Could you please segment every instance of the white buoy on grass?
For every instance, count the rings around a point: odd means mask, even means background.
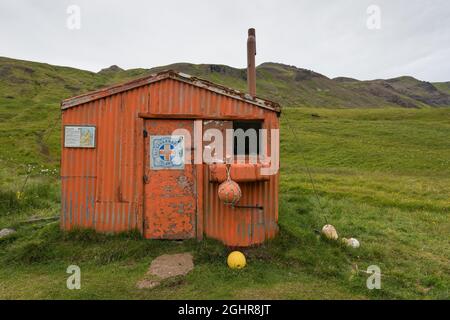
[[[326,224],[322,229],[322,233],[327,239],[336,240],[338,239],[338,235],[336,230],[334,226],[330,224]]]
[[[352,238],[346,239],[348,238],[342,238],[342,242],[346,245],[352,248],[358,248],[360,247],[360,243],[356,238]]]

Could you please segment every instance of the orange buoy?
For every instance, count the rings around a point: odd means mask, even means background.
[[[223,183],[219,185],[218,192],[219,199],[225,203],[223,204],[230,205],[235,205],[240,199],[242,195],[242,193],[241,189],[237,183],[235,181],[231,180],[230,169],[230,165],[227,165],[227,180],[223,182]]]
[[[235,205],[240,199],[242,195],[241,189],[237,183],[231,180],[227,180],[220,185],[218,189],[218,195],[220,200],[224,202],[224,204],[231,205]]]

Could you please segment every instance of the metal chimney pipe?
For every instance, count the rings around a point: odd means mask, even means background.
[[[254,27],[248,30],[247,51],[247,73],[248,91],[251,96],[256,96],[256,67],[255,63],[256,49],[256,36]]]

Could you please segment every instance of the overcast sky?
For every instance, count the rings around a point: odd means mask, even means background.
[[[450,0],[277,0],[165,0],[161,1],[127,0],[0,0],[0,56],[64,65],[94,71],[115,64],[127,69],[139,67],[146,68],[180,62],[225,64],[242,68],[246,66],[246,40],[248,27],[255,27],[257,34],[257,64],[268,61],[278,62],[314,70],[329,77],[344,76],[362,79],[387,78],[403,75],[410,75],[426,81],[450,81]],[[68,19],[71,27],[76,26],[76,11],[68,15],[67,10],[70,5],[77,5],[80,9],[80,29],[69,29],[67,25]]]

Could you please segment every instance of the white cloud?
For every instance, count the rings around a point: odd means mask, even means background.
[[[367,0],[353,1],[347,0],[307,1],[289,0],[269,1],[265,0],[227,1],[198,0],[186,1],[181,0],[149,1],[131,0],[125,1],[59,0],[2,0],[0,4],[0,55],[11,57],[71,66],[97,71],[114,63],[124,68],[142,67],[147,68],[177,62],[208,63],[220,63],[238,67],[246,66],[246,31],[248,27],[257,27],[257,62],[274,61],[311,69],[331,77],[346,76],[364,79],[393,77],[408,74],[424,80],[435,81],[450,81],[448,54],[450,47],[450,4],[447,0]],[[81,30],[68,30],[66,26],[67,8],[71,4],[79,5],[81,9]],[[381,8],[381,30],[370,30],[366,28],[367,6],[375,4]]]

